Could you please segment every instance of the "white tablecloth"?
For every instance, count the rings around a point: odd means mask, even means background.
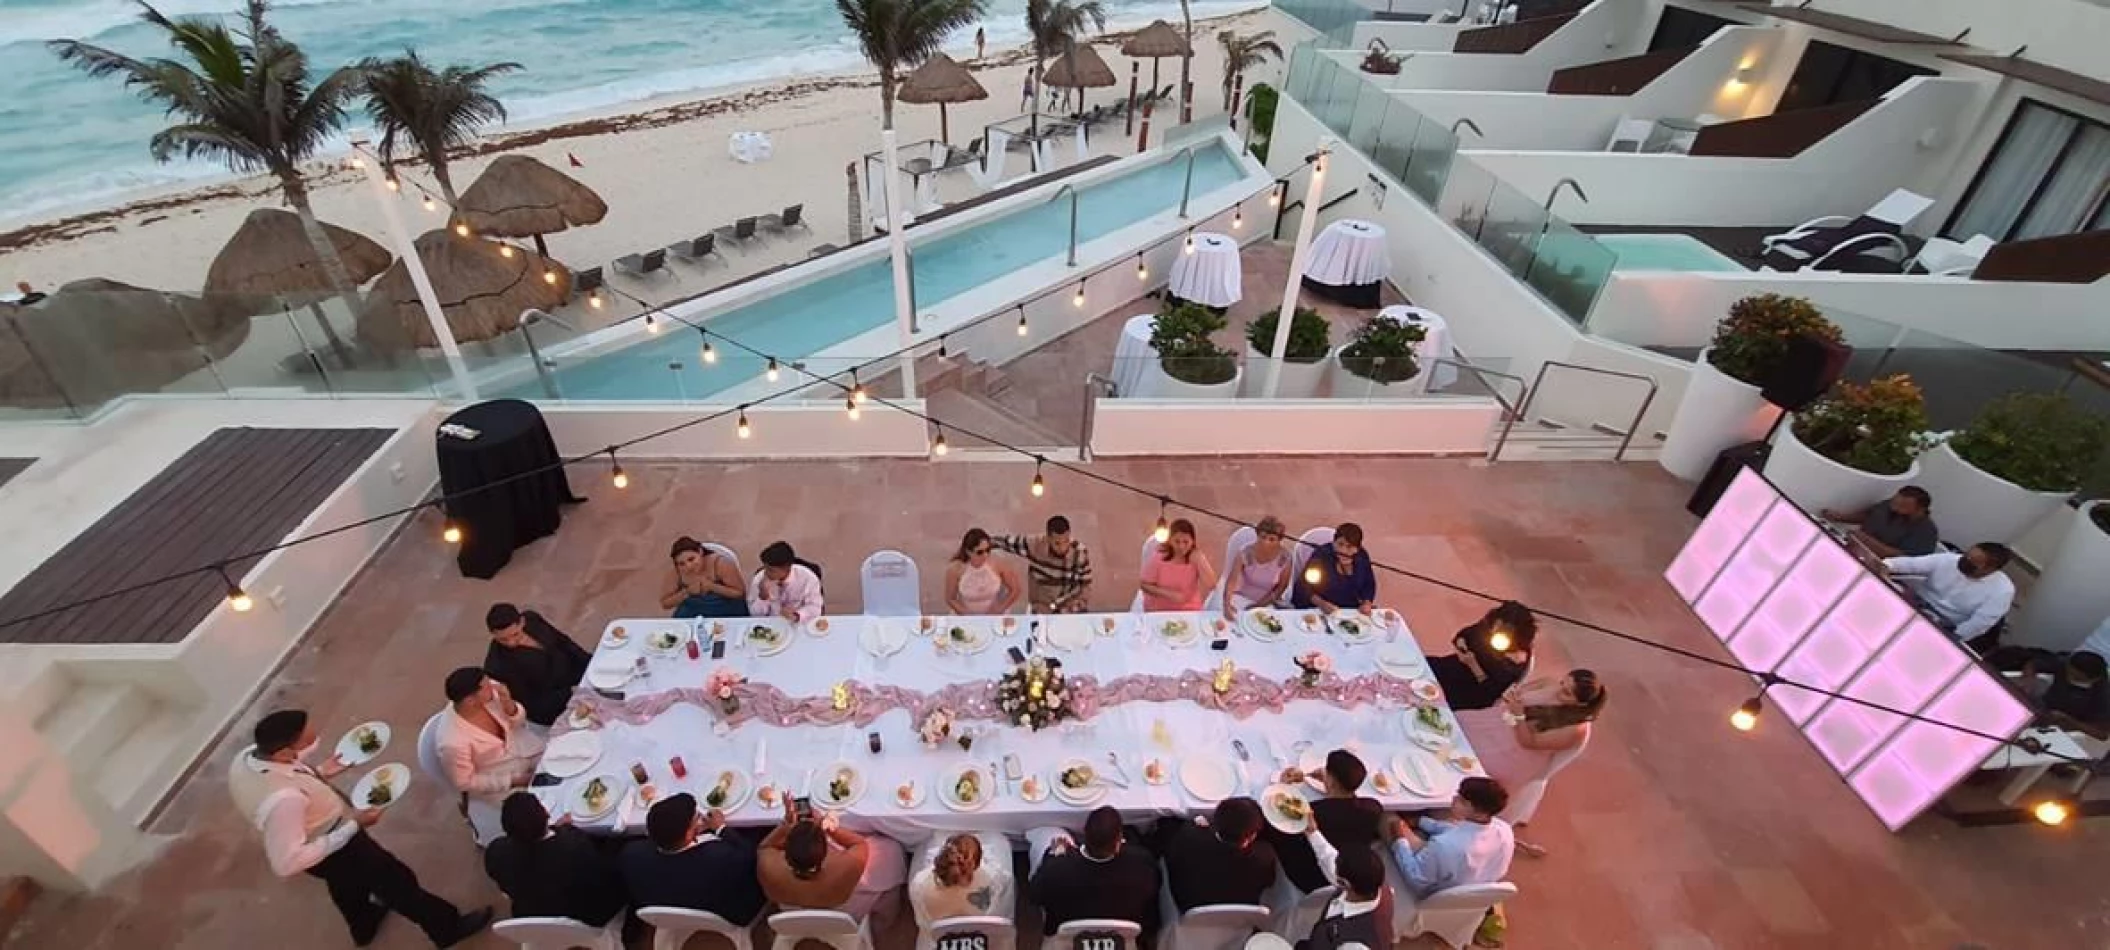
[[[1455,383],[1459,370],[1451,364],[1430,364],[1434,358],[1456,359],[1455,350],[1448,331],[1447,322],[1442,316],[1426,309],[1405,305],[1392,305],[1379,310],[1379,316],[1396,318],[1408,323],[1423,326],[1425,338],[1416,348],[1417,356],[1423,360],[1429,387],[1440,390]]]
[[[1115,382],[1120,397],[1135,397],[1143,394],[1143,386],[1150,373],[1150,367],[1158,358],[1150,343],[1155,317],[1152,313],[1131,317],[1125,322],[1115,350],[1111,376]]]
[[[1306,276],[1320,283],[1336,286],[1372,284],[1386,278],[1389,273],[1389,259],[1385,245],[1385,232],[1382,226],[1370,222],[1352,219],[1342,219],[1327,226],[1312,242]]]
[[[1242,298],[1242,272],[1238,245],[1229,237],[1218,233],[1200,232],[1193,236],[1191,251],[1183,246],[1181,253],[1175,256],[1169,275],[1169,290],[1179,298],[1212,307],[1230,307]]]
[[[1356,748],[1374,772],[1389,768],[1398,755],[1419,756],[1428,775],[1438,777],[1434,795],[1413,796],[1397,783],[1383,801],[1391,809],[1435,808],[1447,804],[1464,773],[1406,739],[1411,710],[1362,706],[1351,712],[1317,700],[1294,700],[1279,714],[1261,711],[1242,721],[1185,700],[1115,704],[1084,723],[1067,723],[1037,732],[983,722],[961,722],[982,731],[969,754],[951,743],[928,749],[919,742],[907,710],[890,710],[866,728],[853,725],[779,727],[755,721],[717,731],[715,712],[681,703],[640,726],[611,722],[600,728],[602,757],[583,773],[546,792],[548,802],[569,803],[594,775],[608,775],[626,798],[632,786],[630,764],[643,763],[656,787],[665,792],[707,790],[723,769],[753,770],[758,743],[766,741],[766,767],[760,780],[804,794],[812,775],[823,785],[836,762],[858,768],[868,784],[863,795],[844,815],[845,824],[886,834],[911,846],[940,831],[982,830],[1014,833],[1049,824],[1079,826],[1090,808],[1110,803],[1130,819],[1205,811],[1210,808],[1185,791],[1177,775],[1182,755],[1219,756],[1242,770],[1240,793],[1259,797],[1299,739],[1312,743],[1304,758],[1315,760],[1334,747]],[[1118,630],[1075,652],[1043,650],[1061,658],[1066,675],[1092,674],[1102,682],[1124,674],[1214,670],[1223,657],[1262,676],[1281,678],[1294,674],[1293,656],[1317,649],[1331,654],[1339,677],[1376,672],[1376,655],[1391,642],[1414,645],[1404,619],[1369,644],[1352,645],[1330,635],[1305,633],[1296,611],[1284,611],[1285,635],[1269,643],[1232,631],[1227,652],[1210,651],[1208,635],[1176,649],[1152,633],[1166,616],[1181,616],[1209,630],[1203,615],[1082,615],[1020,619],[1019,631],[970,656],[935,651],[931,638],[911,636],[904,650],[881,660],[860,647],[860,630],[873,621],[916,628],[916,618],[831,617],[825,638],[801,631],[781,654],[763,658],[750,649],[730,650],[724,660],[650,656],[641,646],[655,629],[687,630],[692,620],[620,619],[632,640],[612,656],[618,664],[646,655],[649,675],[624,687],[628,698],[702,683],[721,664],[794,696],[825,696],[843,679],[930,691],[961,681],[994,679],[1012,666],[1005,647],[1025,647],[1031,621],[1099,629],[1102,616],[1115,616]],[[1051,786],[1062,761],[1083,758],[1102,775],[1119,776],[1108,763],[1108,751],[1119,752],[1130,782],[1092,805],[1072,806],[1051,795],[1037,804],[1023,801],[1014,782],[977,812],[956,812],[941,801],[935,785],[950,767],[971,763],[987,767],[1016,752],[1028,774]],[[632,834],[641,831],[644,814],[620,806],[598,820],[577,819],[583,829],[609,832],[620,818]],[[751,798],[727,817],[735,824],[767,824],[781,820],[781,806],[767,809]],[[904,808],[894,795],[897,785],[912,780],[926,791],[921,807]],[[1164,762],[1170,780],[1159,786],[1145,782],[1142,767],[1150,758]],[[682,755],[690,777],[674,781],[667,761]],[[882,734],[883,753],[868,752],[867,730]],[[1239,764],[1231,740],[1242,739],[1252,761]],[[1468,753],[1462,729],[1454,729],[1454,747]],[[727,619],[727,631],[745,631],[747,621]],[[952,621],[936,617],[936,629],[947,629]]]
[[[773,145],[769,137],[764,133],[753,131],[736,131],[729,136],[729,154],[738,161],[745,163],[751,163],[767,159],[773,155]]]

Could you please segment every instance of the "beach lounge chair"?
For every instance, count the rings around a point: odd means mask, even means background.
[[[766,214],[759,216],[759,225],[772,231],[783,231],[793,227],[811,229],[803,220],[803,204],[796,204],[785,208],[781,214]]]
[[[617,259],[613,264],[614,270],[640,277],[655,273],[665,273],[666,249],[657,248],[652,250],[638,254],[627,255]]]
[[[1607,147],[1606,151],[1616,153],[1639,153],[1654,126],[1654,121],[1650,119],[1622,117],[1617,123]]]
[[[840,249],[837,245],[830,243],[822,243],[809,250],[806,256],[809,259],[821,257],[835,252]]]
[[[942,171],[965,166],[981,161],[984,139],[978,136],[964,149],[949,146],[947,157],[938,169]]]
[[[666,249],[671,256],[693,263],[701,264],[706,256],[716,255],[716,233],[706,233],[699,236],[670,245]]]
[[[743,243],[756,237],[758,217],[753,216],[738,219],[733,225],[720,227],[713,229],[713,233],[729,240]]]
[[[1777,271],[1821,270],[1860,273],[1900,273],[1914,252],[1901,235],[1904,227],[1934,204],[1933,200],[1904,189],[1897,189],[1859,217],[1831,216],[1816,218],[1783,233],[1763,238],[1762,268]]]
[[[585,294],[599,289],[605,285],[602,267],[593,267],[574,272],[573,290],[575,294]]]

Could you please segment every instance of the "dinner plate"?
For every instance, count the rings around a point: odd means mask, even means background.
[[[1211,805],[1236,794],[1240,785],[1238,768],[1227,758],[1213,753],[1185,757],[1180,763],[1179,774],[1181,785],[1201,803]]]
[[[645,648],[648,653],[660,657],[672,656],[681,651],[694,632],[687,625],[679,627],[663,627],[652,631],[644,636]]]
[[[1377,665],[1381,671],[1395,678],[1409,680],[1419,679],[1428,673],[1428,665],[1419,650],[1412,643],[1396,643],[1378,650],[1376,658]]]
[[[1305,784],[1314,789],[1323,792],[1326,787],[1320,774],[1324,766],[1326,753],[1314,747],[1305,751],[1297,762],[1297,768],[1305,774]]]
[[[818,638],[825,638],[833,629],[835,623],[825,616],[815,618],[804,625],[805,631],[811,636]]]
[[[631,794],[628,782],[619,780],[613,774],[599,774],[580,784],[569,800],[568,810],[576,817],[591,820],[607,815]],[[600,782],[604,790],[597,807],[588,799],[588,792],[595,782]]]
[[[964,655],[978,654],[987,648],[995,640],[995,636],[985,621],[965,618],[947,618],[937,624],[935,636],[942,649]]]
[[[795,637],[795,631],[776,621],[765,620],[749,623],[741,634],[746,640],[747,644],[755,650],[757,656],[767,657],[779,654],[790,648]]]
[[[608,650],[623,650],[630,646],[632,639],[631,631],[621,624],[613,624],[608,628],[600,642],[601,649]]]
[[[391,763],[379,767],[362,777],[355,786],[349,799],[354,808],[385,808],[403,800],[412,780],[409,768],[401,763]],[[385,801],[374,801],[376,789],[385,785],[389,794]]]
[[[952,810],[965,812],[977,811],[986,806],[996,790],[990,775],[981,768],[970,764],[949,769],[941,773],[937,795],[940,801]],[[971,775],[974,789],[971,797],[960,795],[960,784]]]
[[[754,791],[753,782],[742,770],[735,768],[719,769],[715,778],[709,778],[709,784],[704,784],[704,777],[698,776],[694,794],[699,805],[706,809],[715,808],[728,813],[735,811],[744,806]],[[721,783],[726,783],[722,800],[715,805],[709,799],[713,792],[717,790]]]
[[[1262,810],[1271,826],[1286,834],[1300,835],[1309,830],[1311,824],[1309,800],[1298,787],[1277,784],[1267,787],[1261,798]],[[1298,817],[1282,811],[1282,805],[1291,799],[1303,804],[1303,814]]]
[[[1467,754],[1451,754],[1446,757],[1446,761],[1451,767],[1462,773],[1470,773],[1480,770],[1479,760],[1474,756]]]
[[[909,637],[908,632],[898,624],[888,622],[879,618],[871,618],[864,625],[859,635],[860,644],[867,653],[875,657],[885,657],[899,652],[906,647]]]
[[[1056,616],[1047,619],[1047,640],[1054,647],[1068,651],[1079,651],[1090,648],[1095,638],[1095,622],[1086,618]]]
[[[839,762],[829,767],[815,772],[808,795],[815,806],[832,810],[843,810],[853,805],[860,799],[866,788],[866,779],[855,767],[846,762]],[[847,774],[847,794],[837,798],[832,789],[835,778]]]
[[[1352,644],[1362,644],[1371,642],[1381,637],[1384,631],[1382,625],[1369,615],[1359,612],[1344,611],[1337,613],[1332,619],[1331,627],[1335,635],[1345,642]]]
[[[1413,681],[1410,685],[1412,692],[1423,701],[1433,703],[1442,701],[1444,697],[1443,689],[1434,681],[1426,678]]]
[[[559,778],[569,778],[581,774],[598,762],[602,754],[602,739],[599,731],[574,731],[553,738],[548,741],[539,765],[539,770]]]
[[[1404,751],[1395,755],[1392,764],[1392,770],[1402,789],[1409,794],[1423,798],[1437,798],[1437,784],[1436,777],[1429,768],[1427,757],[1417,753]]]
[[[590,687],[604,691],[617,690],[628,684],[635,674],[635,666],[627,656],[605,658],[598,656],[590,663],[584,678]]]
[[[379,721],[370,721],[354,727],[341,738],[335,749],[337,758],[347,767],[363,765],[377,757],[386,749],[391,737],[391,730],[387,723]],[[374,746],[370,752],[360,748],[360,736],[370,731],[374,740]]]
[[[1449,750],[1458,727],[1457,722],[1437,707],[1421,707],[1409,714],[1406,731],[1409,739],[1415,744],[1434,752],[1443,753]],[[1448,725],[1448,729],[1432,725],[1425,720],[1423,710],[1428,710]]]
[[[1290,629],[1290,623],[1276,611],[1268,608],[1255,608],[1246,611],[1241,618],[1241,626],[1247,634],[1258,640],[1272,642],[1281,639]],[[1274,630],[1267,626],[1268,622],[1274,623]]]
[[[1063,762],[1054,772],[1049,783],[1051,792],[1057,799],[1074,806],[1092,805],[1107,794],[1107,786],[1098,776],[1097,769],[1082,759],[1070,759]],[[1092,776],[1090,782],[1081,788],[1073,788],[1062,781],[1063,774],[1080,767]]]
[[[1193,616],[1179,616],[1177,617],[1157,617],[1146,620],[1153,632],[1167,644],[1177,647],[1190,645],[1202,638],[1202,627]]]

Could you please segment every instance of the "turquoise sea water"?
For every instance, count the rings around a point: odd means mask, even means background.
[[[830,0],[279,0],[273,16],[281,31],[307,48],[319,69],[409,47],[438,62],[520,61],[527,69],[496,84],[516,127],[657,96],[857,67],[862,63]],[[136,5],[118,0],[0,0],[0,134],[0,220],[21,221],[107,202],[126,191],[225,175],[223,167],[204,163],[153,163],[145,140],[164,123],[158,109],[138,101],[114,79],[94,79],[55,59],[42,44],[53,37],[81,39],[141,57],[167,54],[155,31],[135,21]],[[991,0],[986,28],[992,50],[1022,42],[1024,0]],[[1178,23],[1177,0],[1107,0],[1115,26],[1135,26],[1160,16]],[[170,15],[219,13],[239,8],[239,0],[166,0],[157,6]],[[1258,5],[1252,0],[1213,0],[1192,5],[1197,18]],[[956,43],[971,52],[971,28]]]

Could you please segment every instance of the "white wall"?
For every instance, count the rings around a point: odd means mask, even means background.
[[[801,404],[761,405],[747,409],[752,435],[747,439],[738,439],[734,415],[658,437],[632,451],[639,458],[720,459],[769,457],[773,459],[926,457],[930,443],[926,425],[920,418],[876,403],[867,403],[857,420],[850,420],[840,399]],[[569,405],[542,407],[561,456],[580,455],[728,407],[724,406],[614,405],[602,406]],[[920,413],[926,409],[920,399],[899,402]]]
[[[1543,91],[1554,71],[1570,66],[1638,53],[1645,49],[1658,8],[1647,0],[1598,0],[1525,54],[1448,53],[1455,40],[1455,30],[1447,43],[1440,36],[1452,27],[1411,24],[1357,25],[1358,42],[1366,45],[1370,36],[1384,37],[1393,50],[1420,50],[1407,59],[1396,76],[1367,76],[1387,89],[1434,89]],[[1364,55],[1361,47],[1336,54],[1349,69],[1355,69]],[[1406,47],[1392,41],[1392,31],[1397,31]]]
[[[1098,399],[1091,447],[1094,456],[1237,455],[1260,454],[1401,454],[1478,455],[1485,452],[1500,409],[1493,400],[1467,397],[1432,398],[1360,403],[1337,400],[1203,401],[1109,398]]]
[[[1561,178],[1574,178],[1589,196],[1590,202],[1563,201],[1556,213],[1573,224],[1606,224],[1750,226],[1790,225],[1822,215],[1859,213],[1899,186],[1926,193],[1941,187],[1970,118],[1982,105],[1990,87],[1973,81],[1920,77],[1901,85],[1877,106],[1794,158],[1780,159],[1467,149],[1460,153],[1530,196],[1544,195]]]
[[[1965,42],[1980,49],[2006,53],[2027,44],[2026,58],[2110,81],[2110,60],[2104,56],[2106,37],[2110,37],[2110,9],[2093,0],[1931,0],[1824,0],[1823,10],[1883,22],[1937,36],[1953,36],[1969,28]]]
[[[1548,95],[1544,93],[1437,90],[1398,91],[1394,97],[1426,117],[1448,125],[1461,118],[1471,118],[1485,136],[1461,133],[1469,149],[1603,151],[1621,118],[1690,118],[1706,113],[1741,119],[1749,115],[1751,82],[1734,82],[1737,71],[1747,65],[1754,71],[1771,57],[1782,31],[1755,27],[1735,27],[1718,31],[1707,43],[1643,88],[1627,96]]]

